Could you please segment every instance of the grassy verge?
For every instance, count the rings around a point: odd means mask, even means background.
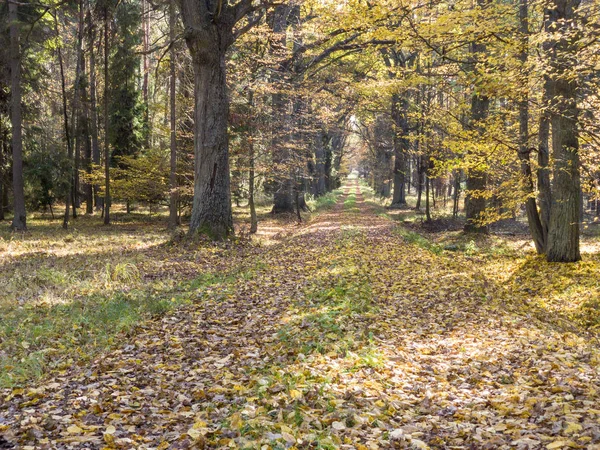
[[[118,292],[105,296],[97,294],[82,297],[67,303],[49,306],[35,305],[26,305],[16,308],[1,308],[0,337],[2,356],[0,364],[0,387],[13,387],[41,377],[51,369],[63,370],[74,364],[82,364],[124,339],[142,322],[162,315],[201,296],[203,291],[210,287],[231,284],[240,276],[252,276],[245,272],[221,276],[209,274],[197,278],[178,287],[169,286],[162,289],[156,285],[148,289],[134,289],[127,292]]]
[[[337,203],[338,199],[342,192],[340,189],[338,189],[331,192],[326,193],[326,194],[309,200],[308,204],[312,211],[316,212],[324,210],[328,210],[334,207]]]

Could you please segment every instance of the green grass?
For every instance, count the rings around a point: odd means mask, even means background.
[[[107,296],[96,295],[86,296],[67,303],[48,306],[28,304],[18,308],[8,307],[0,308],[0,339],[3,355],[0,364],[0,388],[19,386],[30,380],[38,379],[51,369],[64,369],[75,363],[84,363],[129,335],[142,321],[160,316],[202,295],[207,287],[223,284],[225,293],[228,284],[234,283],[238,276],[247,276],[247,271],[232,275],[221,275],[205,274],[179,287],[166,286],[162,289],[136,289],[126,292],[117,292]],[[105,277],[135,277],[140,274],[127,265],[112,267],[108,264]]]
[[[404,227],[400,226],[395,228],[394,232],[399,235],[403,237],[406,242],[412,244],[429,251],[437,255],[441,254],[444,250],[443,246],[432,242],[420,234],[410,230],[409,230]]]
[[[342,191],[338,189],[321,196],[314,198],[308,200],[308,204],[311,210],[315,211],[328,210],[332,208],[337,204],[338,198]]]

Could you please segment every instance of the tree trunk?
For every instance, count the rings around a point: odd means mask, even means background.
[[[149,96],[148,92],[149,82],[149,51],[150,29],[149,21],[150,6],[148,1],[142,0],[142,42],[143,46],[142,67],[143,71],[142,92],[143,105],[144,105],[143,118],[144,148],[150,148],[149,117]],[[171,49],[171,56],[173,53],[174,41],[173,36],[170,31]],[[174,15],[174,6],[170,4],[170,10],[169,14]],[[171,18],[170,20],[170,28],[171,26]]]
[[[554,161],[553,172],[553,188],[551,214],[549,226],[547,257],[549,262],[573,262],[581,259],[579,244],[579,215],[581,198],[578,129],[578,114],[576,98],[578,88],[576,79],[571,76],[571,68],[576,60],[577,38],[573,36],[575,11],[580,2],[572,0],[552,0],[553,7],[550,11],[551,31],[553,35],[553,51],[550,63],[551,73],[549,85],[552,96],[551,108],[552,144]]]
[[[204,233],[214,239],[224,239],[233,233],[233,224],[230,189],[228,136],[227,129],[229,106],[227,96],[225,52],[220,46],[216,36],[212,36],[210,40],[188,39],[188,46],[192,54],[195,77],[195,119],[196,125],[194,133],[195,139],[195,180],[193,206],[189,233]]]
[[[396,93],[392,99],[392,117],[394,124],[394,134],[393,138],[394,152],[394,176],[393,199],[390,207],[401,207],[406,205],[406,156],[409,150],[408,131],[408,122],[407,115],[408,103],[406,99],[401,99]]]
[[[481,223],[482,215],[486,208],[486,203],[484,195],[487,184],[487,174],[482,170],[475,166],[467,169],[466,178],[466,185],[465,208],[466,221],[464,231],[468,233],[487,233],[487,226]],[[472,96],[471,107],[471,119],[472,127],[479,129],[481,125],[480,122],[486,118],[489,110],[489,100],[487,96],[476,93]],[[479,47],[481,44],[473,44],[474,47]],[[473,52],[479,52],[482,50],[476,50]]]
[[[459,209],[461,182],[462,174],[460,170],[455,170],[453,175],[454,179],[453,200],[453,219],[456,219],[458,217]]]
[[[480,169],[477,162],[469,167],[466,172],[466,185],[465,208],[466,222],[463,230],[468,233],[487,233],[488,229],[481,221],[486,208],[486,201],[484,195],[487,184],[487,175],[484,170]],[[489,109],[489,98],[484,94],[478,92],[474,92],[471,98],[471,109],[470,113],[471,117],[469,127],[474,130],[478,131],[477,136],[481,134],[483,124],[481,122],[487,118]],[[471,45],[471,57],[474,64],[477,65],[477,59],[485,54],[486,50],[486,45],[474,41]],[[490,0],[477,0],[480,7]]]
[[[175,228],[178,224],[178,215],[177,206],[178,202],[177,183],[177,146],[176,123],[176,71],[175,60],[176,54],[174,40],[175,42],[175,27],[176,13],[174,0],[171,0],[169,12],[169,28],[171,44],[170,53],[170,147],[170,202],[169,207],[170,211],[169,222],[169,228]],[[143,82],[147,83],[146,78]]]
[[[319,131],[316,136],[315,149],[315,170],[314,191],[314,195],[318,197],[324,195],[326,192],[326,184],[325,159],[326,157],[324,145],[324,136],[322,131]]]
[[[110,123],[108,114],[109,96],[109,39],[109,33],[108,6],[104,6],[104,11],[104,95],[104,130],[105,136],[104,140],[105,154],[105,162],[104,166],[105,182],[104,205],[104,225],[110,225],[110,208],[111,204],[110,189],[110,161],[109,126]]]
[[[425,204],[426,222],[431,222],[431,218],[430,199],[430,182],[428,174],[428,172],[425,172],[424,176],[425,180]]]
[[[72,170],[73,156],[73,151],[68,117],[66,85],[64,71],[64,67],[62,53],[62,45],[60,42],[60,36],[58,26],[58,20],[56,11],[54,12],[55,30],[56,37],[59,42],[57,49],[61,82],[62,104],[64,137],[67,148],[67,159],[69,166],[67,176],[67,190],[65,196],[65,211],[62,225],[64,229],[68,228],[72,195],[71,188],[72,190],[73,174]]]
[[[6,141],[7,135],[2,128],[2,125],[0,121],[0,136],[1,140],[0,145],[0,221],[5,220],[5,212],[3,200],[6,186],[5,179],[7,175],[4,169],[5,159],[5,152],[7,145]]]
[[[12,136],[13,173],[14,215],[11,228],[17,231],[24,231],[27,229],[26,222],[26,215],[24,189],[23,170],[22,126],[21,91],[21,61],[19,28],[18,15],[18,8],[17,4],[9,1],[10,43],[11,94],[11,114]]]
[[[542,225],[536,203],[528,142],[529,134],[528,78],[527,74],[528,44],[529,27],[528,24],[528,0],[520,0],[519,7],[519,15],[522,49],[519,57],[522,67],[522,71],[524,79],[522,80],[523,92],[519,101],[519,143],[518,156],[522,165],[520,166],[524,193],[526,197],[525,205],[529,228],[533,240],[538,254],[544,254],[546,247],[546,237]]]
[[[88,43],[90,59],[89,58],[90,82],[90,127],[92,154],[92,161],[96,166],[100,166],[101,158],[98,134],[98,126],[97,91],[96,76],[95,49],[94,28],[91,17],[91,6],[88,4],[88,15],[89,39]],[[93,185],[93,191],[95,210],[100,211],[103,207],[103,200],[99,193],[99,185]]]

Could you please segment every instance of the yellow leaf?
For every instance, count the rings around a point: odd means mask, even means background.
[[[572,422],[567,422],[567,428],[565,429],[565,433],[569,434],[578,432],[582,430],[583,428],[580,424]]]
[[[561,448],[568,445],[568,441],[560,440],[559,441],[555,441],[551,443],[546,446],[546,449],[550,450],[557,449]]]
[[[115,434],[116,430],[115,426],[109,425],[106,429],[104,433],[107,434],[111,434],[109,435]]]
[[[302,398],[302,393],[298,390],[293,389],[291,390],[290,391],[290,395],[292,399],[298,399]]]
[[[79,434],[83,433],[83,430],[79,427],[76,425],[72,425],[67,428],[67,432],[70,434]]]

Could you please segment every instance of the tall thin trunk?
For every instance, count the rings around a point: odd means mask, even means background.
[[[13,230],[24,231],[27,229],[26,222],[26,216],[23,173],[22,123],[21,94],[21,59],[18,14],[18,5],[14,2],[9,2],[10,42],[11,93],[11,115],[12,137],[13,174],[14,215],[11,227]]]
[[[4,167],[5,150],[7,145],[6,142],[7,136],[2,127],[2,123],[0,121],[0,139],[1,137],[0,146],[0,221],[5,220],[5,211],[3,202],[5,187],[5,179],[7,175],[5,172]]]
[[[176,124],[176,71],[175,60],[176,54],[174,42],[175,40],[175,7],[174,0],[171,0],[169,11],[170,16],[169,21],[171,46],[170,51],[170,205],[169,228],[175,228],[178,224],[178,210],[177,206],[178,202],[177,185],[177,147]]]
[[[546,237],[542,225],[536,202],[528,141],[529,135],[529,112],[527,64],[528,56],[528,37],[529,33],[528,18],[528,0],[520,0],[519,7],[519,16],[522,48],[519,57],[521,65],[523,80],[523,93],[519,101],[519,145],[518,154],[521,164],[521,173],[524,193],[526,197],[525,205],[529,228],[538,254],[544,254],[546,246]]]
[[[62,52],[62,44],[59,42],[57,50],[61,81],[62,105],[64,132],[64,137],[67,148],[67,154],[69,167],[67,177],[67,187],[65,198],[65,211],[63,219],[63,228],[66,229],[68,228],[72,195],[71,188],[72,190],[73,174],[72,169],[73,151],[69,123],[67,104],[66,82],[65,80],[63,59]],[[58,26],[58,19],[54,11],[55,33],[58,40],[60,41],[60,36]]]
[[[427,222],[431,222],[430,192],[431,191],[430,186],[430,181],[429,176],[427,170],[424,175],[425,181],[425,206],[426,220]]]
[[[408,136],[408,124],[407,115],[408,103],[406,99],[401,99],[399,95],[395,94],[392,98],[392,116],[394,124],[394,135],[393,139],[394,151],[394,177],[393,198],[391,207],[400,207],[406,205],[406,156],[408,152],[409,145]]]
[[[72,128],[75,140],[74,153],[74,163],[72,191],[73,211],[73,218],[77,218],[77,210],[80,206],[80,195],[79,197],[80,186],[79,171],[81,163],[81,152],[83,123],[84,119],[83,114],[83,99],[81,94],[83,85],[82,81],[83,57],[83,41],[84,19],[84,0],[79,0],[79,4],[76,59],[76,65],[74,91],[71,120]]]
[[[144,145],[147,149],[150,147],[149,122],[149,54],[149,46],[150,32],[149,23],[150,5],[147,0],[142,0],[142,28],[143,34],[142,38],[143,50],[143,73],[142,92],[144,108],[143,114],[144,128]],[[170,32],[171,38],[171,50],[174,46],[172,34]]]
[[[453,219],[456,219],[458,217],[459,209],[461,182],[462,174],[460,170],[455,170],[454,172],[453,207]]]
[[[254,139],[251,133],[249,139],[249,204],[251,223],[250,229],[250,233],[256,233],[258,224],[255,203],[255,156]]]
[[[98,116],[97,93],[95,49],[95,28],[92,22],[91,11],[91,5],[88,4],[88,16],[87,16],[89,32],[89,37],[88,46],[89,50],[90,92],[90,127],[92,154],[92,161],[97,167],[100,166],[101,160],[100,148],[99,144],[98,125],[99,121]],[[100,211],[103,206],[103,200],[99,193],[99,185],[93,185],[94,204],[96,211]]]
[[[551,88],[549,74],[544,74],[544,80],[542,98],[542,107],[540,115],[538,133],[538,164],[537,177],[538,193],[539,213],[544,239],[547,247],[548,239],[548,233],[552,203],[552,198],[550,176],[549,140],[550,134],[550,114],[549,110],[551,97]],[[549,55],[551,48],[551,42],[543,42],[542,47],[544,54]],[[544,25],[547,32],[550,25],[548,16]]]
[[[109,33],[108,6],[104,6],[104,100],[104,129],[105,135],[104,139],[105,153],[105,162],[104,166],[105,178],[104,209],[104,225],[110,225],[110,208],[111,204],[110,189],[110,158],[109,129],[109,101],[108,97],[109,93],[109,63]]]
[[[422,196],[423,190],[423,168],[422,157],[419,155],[417,165],[417,178],[416,182],[417,186],[416,185],[417,193],[417,200],[415,208],[417,211],[421,209]]]

